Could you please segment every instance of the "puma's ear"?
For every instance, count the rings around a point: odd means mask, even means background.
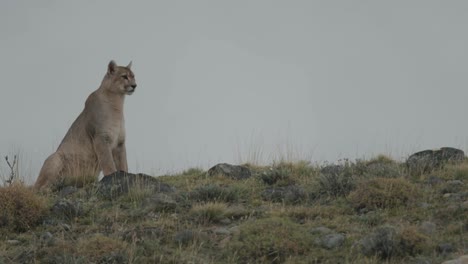
[[[113,74],[115,71],[117,67],[117,65],[114,60],[111,60],[108,65],[108,74]]]
[[[132,61],[130,61],[128,65],[126,67],[129,69],[131,69],[132,63]]]

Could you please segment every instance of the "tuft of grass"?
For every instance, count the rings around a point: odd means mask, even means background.
[[[243,263],[247,262],[264,263],[282,263],[289,257],[295,255],[302,255],[309,251],[312,244],[311,236],[304,236],[305,230],[298,224],[284,218],[274,217],[262,219],[247,221],[240,226],[240,232],[234,238],[230,245],[230,250],[232,254],[238,257],[239,261]]]
[[[87,260],[91,262],[108,263],[121,263],[126,262],[127,258],[126,253],[127,244],[120,240],[105,236],[101,234],[97,234],[90,237],[83,238],[78,241],[77,246],[77,254],[87,257]]]
[[[38,224],[46,212],[46,200],[42,197],[38,195],[31,189],[25,186],[21,183],[14,183],[6,187],[0,187],[0,227],[5,227],[20,232],[25,231]]]
[[[191,192],[189,196],[190,198],[200,202],[214,201],[225,202],[236,202],[240,200],[246,194],[247,190],[239,186],[233,185],[225,187],[217,184],[209,184],[207,185],[203,185],[196,188]]]
[[[413,227],[404,227],[401,229],[387,225],[379,227],[372,233],[363,238],[359,243],[362,253],[369,256],[374,255],[381,259],[392,259],[403,256],[408,255],[414,256],[426,250],[430,250],[429,243],[429,239],[425,236],[421,234]]]
[[[322,173],[321,174],[318,180],[318,191],[320,195],[324,195],[334,197],[346,196],[355,188],[356,184],[356,178],[353,166],[349,163],[346,163],[344,166],[335,165],[335,169],[330,170]]]
[[[356,190],[349,194],[348,198],[352,205],[356,209],[362,209],[364,208],[372,210],[377,209],[383,209],[394,208],[406,205],[416,199],[418,195],[417,188],[410,182],[402,178],[376,178],[361,182],[358,186]]]
[[[228,207],[225,203],[217,202],[207,202],[209,203],[202,204],[198,204],[194,205],[190,211],[190,214],[198,220],[198,222],[203,223],[217,222],[225,218],[226,215],[228,211]]]

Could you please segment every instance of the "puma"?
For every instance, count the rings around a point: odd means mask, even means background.
[[[45,160],[35,184],[35,189],[42,189],[51,187],[61,181],[68,181],[83,178],[89,180],[96,181],[101,170],[105,176],[120,171],[128,172],[125,139],[125,130],[123,108],[125,95],[132,95],[137,86],[134,75],[131,69],[131,62],[125,67],[117,65],[114,61],[110,61],[105,75],[99,88],[88,96],[84,109],[71,126],[56,151]]]

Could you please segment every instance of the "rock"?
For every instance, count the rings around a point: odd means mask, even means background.
[[[238,180],[250,178],[252,174],[251,173],[250,169],[244,166],[233,165],[225,163],[221,163],[214,166],[208,170],[208,175],[210,176],[219,175],[223,175],[230,178]]]
[[[191,230],[185,230],[178,232],[174,237],[174,241],[178,243],[178,244],[185,245],[189,244],[192,240],[193,241],[195,236],[193,231]]]
[[[54,236],[49,232],[43,232],[40,236],[40,241],[45,245],[51,246],[54,242]]]
[[[437,252],[444,255],[448,253],[454,252],[455,249],[452,244],[448,243],[442,243],[438,245],[437,246]]]
[[[10,245],[17,245],[22,243],[18,240],[7,240],[6,243]]]
[[[119,171],[103,177],[99,183],[97,191],[100,195],[107,199],[111,199],[127,193],[134,187],[141,188],[146,188],[151,189],[155,192],[174,192],[175,190],[172,186],[168,185],[153,177],[142,173],[138,174],[128,173],[123,171]]]
[[[261,193],[262,198],[267,201],[278,202],[284,202],[290,204],[296,204],[306,200],[307,194],[301,186],[291,185],[284,187],[276,187],[268,188]]]
[[[343,234],[328,234],[321,238],[321,246],[327,249],[333,249],[339,247],[344,243],[345,237]]]
[[[425,173],[443,167],[445,164],[450,162],[455,163],[459,163],[463,161],[465,157],[465,155],[463,151],[459,149],[447,147],[442,148],[437,150],[426,150],[415,153],[409,156],[406,162],[409,169],[412,173]]]
[[[442,196],[445,198],[449,198],[453,195],[450,193],[446,193]]]
[[[423,222],[422,222],[419,228],[421,232],[427,235],[431,235],[435,233],[436,231],[436,225],[433,223],[429,221],[425,221]]]
[[[78,201],[70,201],[66,199],[62,199],[58,201],[52,206],[52,212],[58,216],[58,217],[68,219],[70,220],[83,214],[82,204]]]
[[[220,227],[213,230],[213,232],[217,235],[230,235],[231,233],[231,232],[228,228]]]
[[[446,262],[442,262],[442,264],[468,264],[468,255],[464,255],[457,258],[457,259],[445,261]]]
[[[172,212],[176,210],[177,205],[176,201],[169,196],[163,193],[155,193],[145,200],[146,204],[148,204],[152,211],[159,212]]]

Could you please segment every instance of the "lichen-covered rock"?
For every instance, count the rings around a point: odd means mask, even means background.
[[[448,147],[444,147],[437,150],[426,150],[415,153],[409,156],[406,163],[411,173],[425,173],[441,167],[450,162],[455,163],[459,163],[463,161],[465,157],[465,155],[463,151],[459,149]]]
[[[141,188],[151,189],[155,192],[174,192],[175,190],[172,186],[168,185],[153,177],[142,173],[137,174],[129,173],[123,171],[119,171],[103,177],[98,184],[98,193],[103,197],[110,199],[114,198],[127,193],[134,187]]]
[[[214,166],[208,170],[208,175],[210,176],[219,175],[223,175],[230,178],[238,180],[250,178],[252,174],[251,173],[250,169],[244,166],[234,165],[229,164],[225,163],[221,163]]]

